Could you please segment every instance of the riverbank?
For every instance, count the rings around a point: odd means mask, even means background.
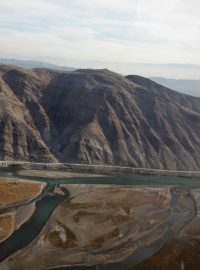
[[[0,168],[2,170],[7,168],[13,170],[58,170],[72,172],[99,174],[115,175],[124,174],[140,174],[149,175],[164,176],[183,177],[187,177],[200,178],[200,171],[184,171],[168,170],[149,168],[142,168],[124,167],[120,166],[102,165],[75,164],[69,163],[43,163],[29,162],[7,161],[0,161]]]
[[[45,187],[47,183],[43,183],[35,181],[30,181],[14,178],[10,179],[5,177],[0,177],[0,213],[16,207],[20,206],[24,204],[27,204],[40,195],[42,191]]]
[[[77,172],[73,172],[54,170],[41,170],[39,169],[35,170],[31,170],[27,169],[25,170],[18,170],[17,173],[18,176],[25,177],[29,176],[36,177],[44,177],[49,179],[62,178],[68,179],[69,178],[76,178],[83,177],[87,178],[98,177],[104,177],[104,175],[102,174],[96,174],[81,172],[83,173]]]
[[[10,257],[14,254],[18,254],[18,252],[23,252],[24,248],[28,247],[31,242],[36,239],[45,226],[49,219],[54,209],[65,199],[69,196],[69,192],[66,189],[62,188],[64,195],[54,194],[54,187],[51,187],[46,195],[41,197],[39,201],[38,199],[35,204],[35,209],[36,209],[27,222],[26,222],[17,230],[6,240],[1,243],[0,248],[0,260],[3,264],[10,261]],[[22,269],[21,266],[22,262],[19,262],[19,268]],[[1,263],[0,269],[4,269]],[[18,269],[17,267],[13,269]]]
[[[0,243],[4,241],[12,235],[14,231],[21,227],[22,224],[28,220],[35,210],[35,204],[30,202],[37,198],[42,192],[46,185],[46,183],[42,183],[33,181],[25,181],[14,178],[10,179],[5,177],[0,177]]]
[[[48,184],[40,200],[37,199],[34,210],[25,223],[0,245],[0,268],[6,270],[33,269],[48,269],[60,267],[72,269],[92,269],[98,265],[99,269],[108,270],[112,269],[119,270],[134,266],[159,251],[166,242],[172,238],[195,217],[195,201],[200,195],[199,190],[193,191],[192,196],[190,190],[200,188],[200,182],[195,178],[160,176],[156,177],[147,175],[130,174],[122,174],[99,177],[95,174],[89,176],[84,172],[78,174],[74,171],[66,170],[40,170],[32,171],[27,168],[24,172],[17,165],[17,170],[1,172],[2,177],[10,177],[12,181],[17,178],[29,181],[37,182]],[[25,214],[21,208],[20,216]],[[10,231],[5,231],[7,236]],[[53,173],[53,178],[49,174]],[[69,173],[69,178],[65,176]]]
[[[190,190],[190,192],[195,201],[196,207],[197,212],[195,218],[182,229],[176,237],[167,242],[163,248],[158,252],[137,265],[128,269],[129,270],[142,270],[146,269],[151,270],[179,270],[177,269],[185,270],[196,269],[196,270],[200,269],[199,265],[200,259],[200,233],[199,229],[200,225],[200,189]]]
[[[193,218],[194,212],[194,206],[186,190],[180,190],[175,187],[129,186],[125,187],[119,186],[111,186],[79,185],[77,190],[77,185],[65,185],[71,196],[62,202],[53,212],[42,234],[38,234],[34,241],[24,249],[20,249],[1,264],[2,269],[16,270],[21,269],[36,269],[30,267],[33,266],[39,269],[51,269],[59,267],[74,269],[94,269],[95,265],[99,265],[99,269],[113,269],[120,270],[136,264],[138,260],[142,261],[145,256],[150,256],[161,248],[161,246],[174,236],[179,230]],[[26,235],[30,228],[26,226]],[[94,230],[87,230],[92,227]]]

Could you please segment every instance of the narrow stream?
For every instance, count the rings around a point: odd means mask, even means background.
[[[64,199],[68,198],[70,194],[69,193],[66,189],[62,188],[62,191],[65,191],[64,195],[60,195],[48,194],[36,202],[36,209],[35,211],[29,220],[25,223],[17,230],[7,239],[2,243],[0,245],[0,262],[4,261],[7,258],[17,251],[25,247],[35,239],[42,230],[50,217],[50,216],[53,211]],[[53,191],[54,187],[48,190],[53,193]]]

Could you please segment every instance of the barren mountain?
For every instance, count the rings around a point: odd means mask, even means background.
[[[136,76],[130,76],[124,77],[107,70],[79,70],[71,72],[62,72],[45,69],[26,69],[2,65],[0,71],[0,159],[9,160],[25,160],[49,162],[53,161],[98,164],[110,164],[130,166],[175,169],[184,169],[195,170],[200,168],[200,99],[178,93],[142,77]]]

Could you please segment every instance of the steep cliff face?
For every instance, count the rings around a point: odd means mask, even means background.
[[[110,164],[130,166],[175,169],[187,169],[194,170],[200,168],[200,140],[199,136],[200,126],[200,99],[181,94],[161,86],[145,78],[137,76],[130,76],[124,77],[107,70],[81,70],[70,72],[63,72],[41,69],[25,69],[9,66],[0,66],[0,158],[6,160],[10,159],[22,160],[71,162],[95,164]]]

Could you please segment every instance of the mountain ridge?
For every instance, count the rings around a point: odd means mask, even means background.
[[[0,58],[0,65],[10,65],[18,67],[27,68],[47,68],[57,70],[68,71],[72,71],[77,69],[73,67],[61,66],[47,62],[34,60],[23,60],[12,58]]]
[[[198,136],[200,124],[200,99],[182,94],[164,87],[148,79],[138,76],[130,76],[124,77],[107,69],[95,70],[80,70],[65,72],[46,69],[26,69],[10,66],[0,65],[0,124],[1,128],[0,135],[0,160],[18,160],[48,162],[64,162],[94,164],[104,164],[164,169],[196,170],[200,168],[200,140]]]

